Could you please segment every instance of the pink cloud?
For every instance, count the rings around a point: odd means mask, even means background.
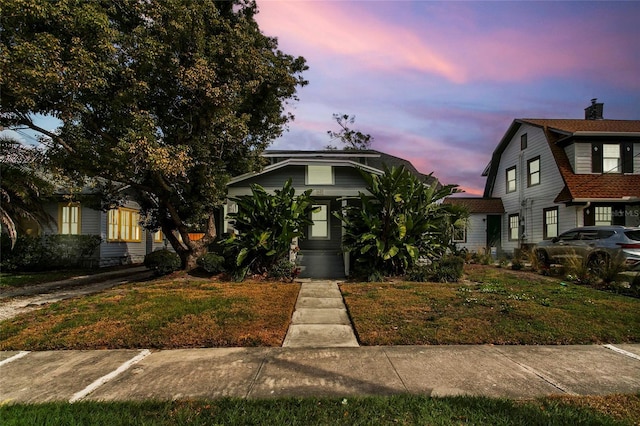
[[[408,69],[432,73],[442,76],[453,82],[463,82],[466,78],[461,69],[420,39],[416,34],[400,25],[378,18],[373,13],[367,13],[361,9],[351,11],[348,4],[337,2],[324,2],[264,1],[259,3],[259,12],[257,19],[264,32],[286,40],[302,51],[310,47],[321,52],[320,55],[338,55],[351,58],[355,65],[387,70]]]
[[[397,74],[402,71],[434,74],[458,84],[474,81],[527,81],[548,76],[568,76],[589,74],[612,81],[621,80],[636,87],[640,84],[637,78],[638,61],[629,55],[637,48],[630,40],[634,38],[616,31],[616,23],[624,17],[613,14],[603,16],[597,10],[577,16],[561,10],[556,17],[551,9],[545,18],[526,16],[527,10],[516,6],[511,12],[513,17],[497,23],[493,14],[497,6],[493,4],[437,4],[422,9],[414,16],[410,15],[412,2],[399,2],[395,8],[385,7],[385,3],[367,2],[292,1],[260,1],[257,19],[265,33],[276,36],[302,54],[315,61],[315,65],[329,63],[333,66],[338,58],[349,58],[343,66]],[[603,75],[602,69],[604,63],[611,71]]]

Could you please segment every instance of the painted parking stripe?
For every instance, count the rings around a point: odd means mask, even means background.
[[[78,401],[85,397],[96,389],[119,375],[128,369],[132,366],[151,354],[150,350],[146,349],[141,351],[138,355],[126,362],[122,364],[119,368],[104,376],[96,380],[81,391],[76,393],[70,398],[69,403],[73,403]]]
[[[606,345],[602,345],[606,348],[614,351],[624,355],[631,358],[638,360],[640,360],[640,356],[636,354],[626,351],[613,345],[607,344]]]
[[[30,351],[20,351],[19,353],[11,357],[4,360],[0,361],[0,366],[7,364],[23,357],[30,353]]]

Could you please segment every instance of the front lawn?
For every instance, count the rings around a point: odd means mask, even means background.
[[[425,283],[403,282],[371,283],[341,283],[341,289],[361,345],[477,344],[587,344],[640,342],[640,299],[617,295],[527,272],[518,272],[481,265],[465,265],[465,279],[458,283]]]
[[[62,301],[0,323],[0,350],[106,349],[127,348],[157,348],[161,349],[211,347],[254,346],[280,346],[286,334],[299,290],[299,284],[261,282],[224,283],[187,277],[186,278],[160,279],[149,282],[128,284],[91,296]]]

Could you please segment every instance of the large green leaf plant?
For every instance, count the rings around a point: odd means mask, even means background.
[[[441,200],[457,191],[457,185],[439,185],[438,182],[428,185],[403,167],[386,168],[381,176],[362,172],[368,194],[360,192],[357,199],[349,201],[348,205],[340,212],[334,213],[344,224],[343,250],[350,253],[354,262],[354,274],[371,281],[377,280],[386,275],[403,275],[421,260],[438,260],[450,247],[450,234],[449,229],[452,223],[459,222],[459,216],[464,214],[453,206],[442,204]]]
[[[231,199],[237,206],[237,212],[228,214],[235,231],[225,242],[227,253],[232,253],[235,258],[236,279],[243,279],[247,273],[266,274],[279,263],[288,260],[292,242],[296,238],[301,238],[306,228],[313,223],[310,216],[314,210],[311,189],[296,195],[290,178],[284,185],[282,189],[275,190],[273,194],[268,192],[261,186],[257,184],[251,185],[252,194]]]

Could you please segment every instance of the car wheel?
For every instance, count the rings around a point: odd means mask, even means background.
[[[546,252],[542,250],[536,250],[535,255],[537,261],[539,265],[543,268],[549,268],[550,264],[548,256]]]
[[[587,265],[591,273],[597,276],[601,275],[605,269],[609,266],[609,258],[606,254],[602,253],[598,253],[591,256],[588,261]]]

